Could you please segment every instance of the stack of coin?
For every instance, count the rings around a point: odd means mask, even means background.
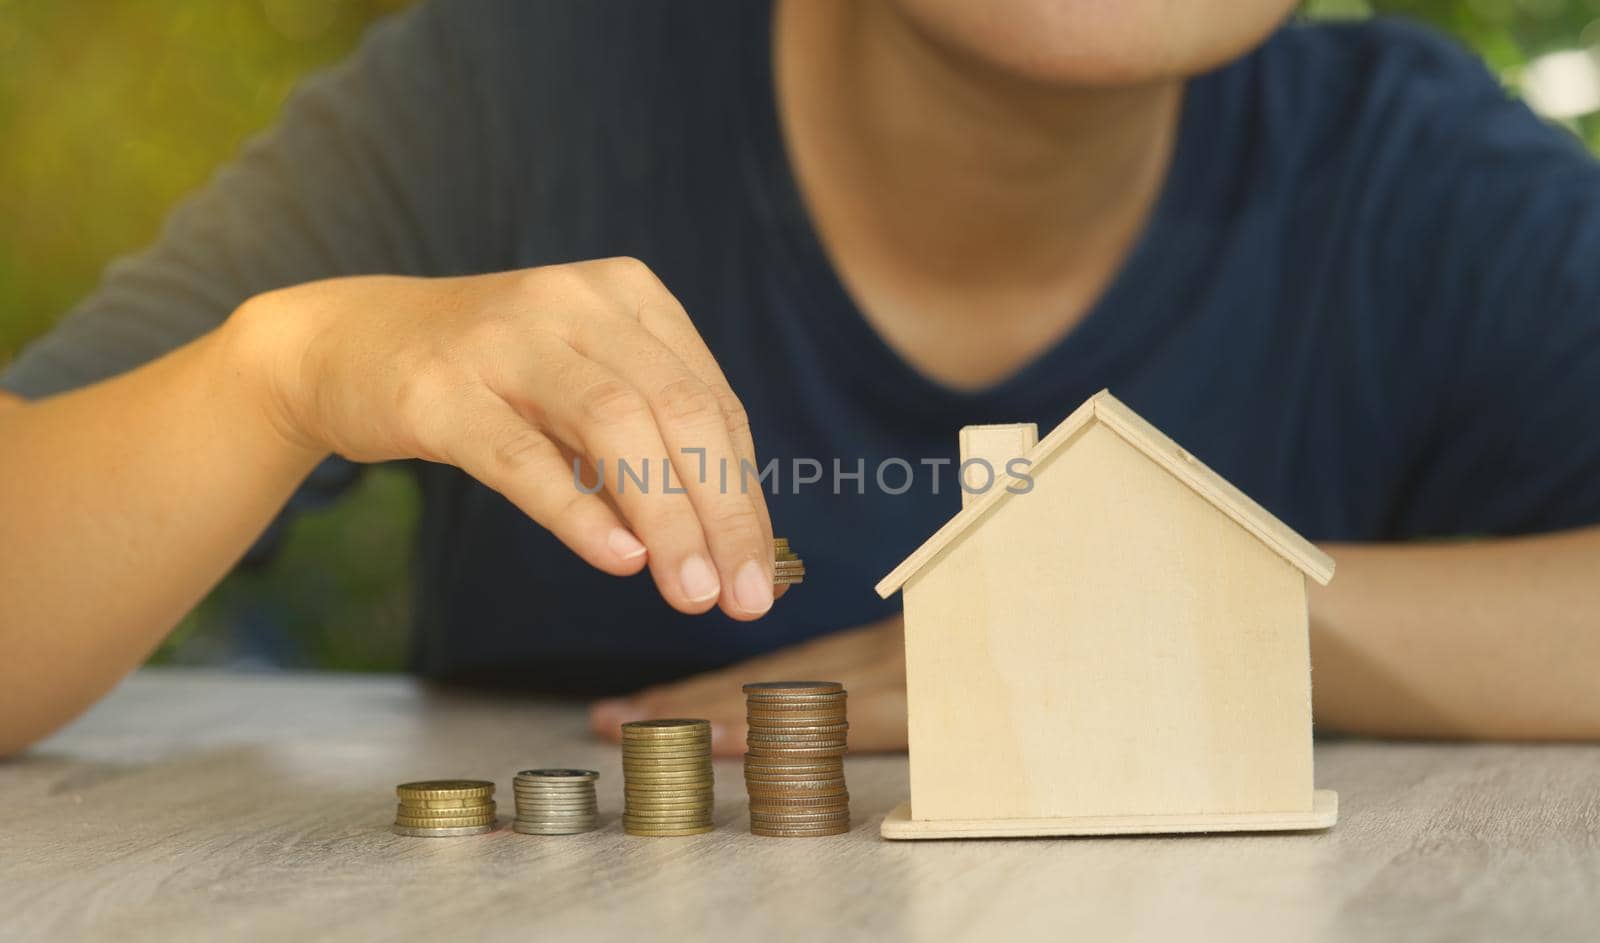
[[[838,682],[755,682],[742,686],[747,698],[748,735],[745,768],[752,834],[774,837],[804,837],[846,833],[850,826],[849,800],[843,768],[847,732],[846,691]]]
[[[805,574],[804,562],[791,551],[787,538],[774,538],[775,584],[781,585],[798,584],[802,582]]]
[[[493,799],[495,786],[492,782],[476,780],[441,780],[403,783],[395,788],[399,799],[393,831],[397,834],[416,837],[452,837],[488,833],[496,827],[496,804]]]
[[[628,834],[647,836],[677,836],[698,834],[711,831],[714,800],[713,775],[710,754],[710,722],[696,719],[663,719],[626,723],[621,726],[625,794],[624,829]]]
[[[517,813],[512,827],[518,833],[534,835],[569,835],[593,830],[597,824],[597,806],[595,783],[599,775],[596,771],[575,769],[537,769],[520,771],[513,779]]]

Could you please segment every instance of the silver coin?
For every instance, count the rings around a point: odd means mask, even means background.
[[[517,808],[522,809],[526,808],[537,809],[541,808],[560,809],[572,809],[593,808],[597,806],[597,800],[593,798],[581,800],[562,800],[558,801],[542,800],[530,800],[520,799],[517,803]]]
[[[580,827],[561,825],[545,825],[533,823],[514,822],[512,827],[515,832],[528,835],[545,835],[552,836],[580,834],[594,830],[597,826],[591,823],[586,827]]]
[[[599,777],[599,772],[592,770],[565,768],[549,768],[543,769],[523,770],[515,775],[519,778],[526,778],[538,780],[554,780],[566,782],[578,781],[583,782],[595,782]]]
[[[442,828],[429,828],[394,825],[390,827],[393,834],[410,837],[460,837],[483,834],[491,832],[498,828],[498,822],[479,826]]]

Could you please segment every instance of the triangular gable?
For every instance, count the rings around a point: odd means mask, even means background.
[[[1118,435],[1312,579],[1325,586],[1335,573],[1333,560],[1103,389],[1072,413],[1024,456],[1036,467],[1096,422]],[[961,510],[875,586],[880,597],[888,598],[910,578],[998,504],[1014,496],[1012,491],[997,486]]]

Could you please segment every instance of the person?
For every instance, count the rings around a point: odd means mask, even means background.
[[[411,459],[422,492],[414,667],[422,676],[607,697],[590,708],[599,733],[640,715],[710,717],[722,752],[740,751],[742,680],[819,675],[848,684],[856,749],[904,747],[904,673],[896,608],[870,587],[956,509],[955,431],[965,423],[1035,421],[1047,429],[1098,388],[1112,391],[1338,560],[1339,577],[1310,596],[1316,716],[1322,729],[1385,736],[1591,738],[1600,735],[1600,579],[1600,169],[1569,133],[1543,124],[1460,49],[1412,25],[1290,23],[1291,0],[1092,3],[1033,0],[704,0],[691,4],[462,0],[423,4],[374,28],[353,60],[298,92],[279,125],[175,213],[155,247],[110,269],[99,291],[6,370],[0,422],[0,751],[24,750],[104,694],[288,511],[338,493],[363,464]],[[808,563],[807,582],[774,602],[771,540],[776,529]],[[894,457],[922,475],[902,494],[871,479]],[[729,487],[705,468],[759,470],[755,487]]]

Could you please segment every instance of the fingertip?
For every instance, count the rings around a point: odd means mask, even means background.
[[[722,594],[722,586],[716,572],[703,555],[696,553],[686,557],[670,575],[657,571],[657,583],[664,596],[674,608],[686,614],[697,615],[705,613],[715,606]]]
[[[645,545],[629,531],[621,527],[613,527],[607,537],[607,546],[620,562],[627,563],[642,562],[647,553]]]
[[[650,560],[647,548],[628,530],[620,526],[614,526],[607,534],[604,543],[604,551],[594,554],[596,566],[608,573],[619,576],[631,576],[643,570]]]
[[[771,575],[761,563],[755,560],[747,560],[739,568],[734,579],[733,592],[734,602],[747,618],[757,618],[769,611],[775,598]]]

